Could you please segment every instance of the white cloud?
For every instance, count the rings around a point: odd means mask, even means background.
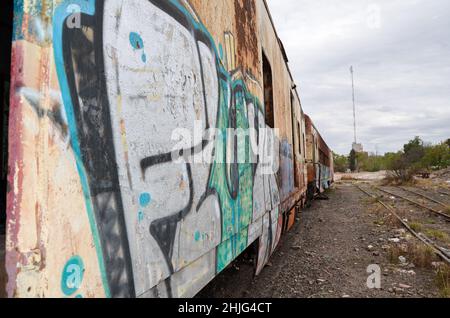
[[[292,72],[300,90],[303,107],[312,118],[331,147],[339,153],[349,153],[353,136],[350,65],[355,67],[356,90],[358,111],[358,135],[368,151],[374,151],[376,147],[381,152],[398,150],[410,139],[418,135],[431,142],[438,142],[450,137],[450,21],[446,13],[450,12],[450,0],[425,1],[421,0],[299,0],[267,0],[278,32],[286,48]]]

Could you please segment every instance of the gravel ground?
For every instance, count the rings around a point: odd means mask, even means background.
[[[253,278],[253,263],[247,259],[241,259],[237,261],[220,275],[199,294],[200,298],[216,297],[221,298],[237,297],[272,298],[376,298],[407,297],[411,298],[424,297],[439,297],[439,291],[435,282],[434,270],[417,268],[411,262],[391,264],[389,248],[408,240],[414,240],[401,229],[389,224],[379,224],[380,213],[364,194],[350,184],[337,184],[328,194],[329,200],[314,202],[310,208],[302,212],[295,227],[283,237],[269,264],[258,277]],[[368,289],[367,284],[367,267],[372,264],[378,264],[381,269],[381,289]]]
[[[335,181],[341,181],[342,179],[353,180],[369,180],[373,181],[378,180],[378,181],[383,180],[386,176],[386,171],[380,171],[378,172],[368,172],[348,173],[335,173]]]

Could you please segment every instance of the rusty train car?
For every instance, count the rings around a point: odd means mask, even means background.
[[[276,248],[283,233],[291,229],[306,202],[329,187],[333,181],[333,164],[331,151],[308,116],[304,114],[298,93],[287,63],[288,59],[264,0],[15,0],[13,14],[9,20],[12,37],[12,58],[3,87],[8,87],[9,99],[5,98],[4,122],[9,123],[8,138],[2,138],[2,154],[7,154],[7,165],[2,165],[2,191],[6,196],[6,257],[3,261],[7,274],[6,293],[10,297],[190,297],[195,295],[248,248],[255,248],[255,274],[260,273]]]
[[[334,170],[333,155],[332,151],[328,146],[322,137],[309,116],[305,114],[306,136],[307,152],[306,156],[307,174],[307,197],[309,200],[313,200],[315,196],[319,195],[331,186],[334,181]]]

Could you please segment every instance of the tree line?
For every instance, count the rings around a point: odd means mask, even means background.
[[[353,149],[348,156],[341,155],[334,153],[334,163],[336,172],[348,172],[349,170],[353,172],[359,171],[374,172],[385,170],[389,171],[396,177],[403,180],[407,180],[417,173],[429,173],[436,170],[444,169],[450,166],[450,139],[437,144],[426,143],[420,137],[416,137],[403,146],[403,149],[395,153],[387,153],[381,156],[367,153],[356,153]]]

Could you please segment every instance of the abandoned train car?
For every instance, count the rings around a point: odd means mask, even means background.
[[[322,193],[331,186],[334,181],[334,172],[333,153],[324,140],[318,130],[309,116],[305,114],[304,118],[305,122],[306,140],[307,149],[306,153],[307,179],[307,196],[308,200],[312,200],[317,195]]]
[[[287,62],[287,57],[264,0],[15,0],[14,17],[10,20],[13,38],[10,86],[9,137],[2,145],[9,143],[8,166],[2,168],[2,175],[7,173],[6,269],[8,277],[6,290],[9,297],[192,297],[251,245],[256,249],[256,275],[261,272],[285,231],[294,226],[296,213],[306,203],[308,190],[318,193],[332,183],[332,157],[329,149],[302,108]],[[256,132],[251,136],[229,135],[229,129]]]

